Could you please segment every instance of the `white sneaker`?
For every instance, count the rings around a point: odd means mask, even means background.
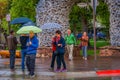
[[[84,58],[84,60],[87,60],[87,58]]]

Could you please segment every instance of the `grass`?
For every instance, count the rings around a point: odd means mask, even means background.
[[[94,50],[87,50],[87,54],[90,56],[93,56],[94,54]],[[96,50],[96,54],[98,55],[99,54],[99,50]],[[80,55],[82,55],[82,50],[80,50]]]
[[[96,40],[96,47],[99,48],[105,46],[110,45],[109,41],[102,40],[98,40],[97,42]],[[94,40],[91,39],[90,42],[90,44],[93,48],[94,46]],[[77,44],[80,44],[80,40],[77,40]]]
[[[96,47],[99,48],[105,46],[110,45],[109,41],[101,40],[97,41],[96,42]],[[91,46],[94,46],[94,42],[95,41],[91,40],[90,41]]]
[[[102,40],[98,40],[97,42],[96,40],[96,47],[99,48],[105,46],[110,45],[109,41]],[[87,51],[88,55],[93,56],[94,56],[94,49],[88,49]],[[91,48],[92,47],[94,47],[94,42],[92,38],[90,41]],[[99,50],[97,48],[96,52],[97,56],[99,54]],[[80,55],[82,55],[82,50],[80,50]],[[81,41],[77,41],[78,45],[80,42]]]

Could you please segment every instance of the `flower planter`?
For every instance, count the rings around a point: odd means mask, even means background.
[[[9,58],[10,56],[10,54],[8,50],[0,50],[0,54],[2,58]],[[21,57],[20,51],[18,49],[16,52],[16,57],[19,58]]]

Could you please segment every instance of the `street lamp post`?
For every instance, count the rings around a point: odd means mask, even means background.
[[[11,19],[10,18],[10,14],[7,14],[6,17],[6,21],[8,22],[8,26],[9,34],[11,29],[10,25],[10,21]]]
[[[98,6],[97,0],[91,0],[91,5],[93,8],[93,24],[94,36],[94,55],[95,67],[95,71],[97,67],[97,61],[96,48],[96,10],[97,4]],[[86,3],[79,3],[78,6],[81,7],[87,7],[88,4]]]
[[[93,6],[93,24],[94,36],[94,54],[95,66],[95,71],[97,67],[97,61],[96,48],[96,12],[97,0],[92,0]]]

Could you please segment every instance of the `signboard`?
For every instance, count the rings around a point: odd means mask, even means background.
[[[11,19],[10,18],[10,14],[7,14],[6,17],[6,21],[10,21]]]

